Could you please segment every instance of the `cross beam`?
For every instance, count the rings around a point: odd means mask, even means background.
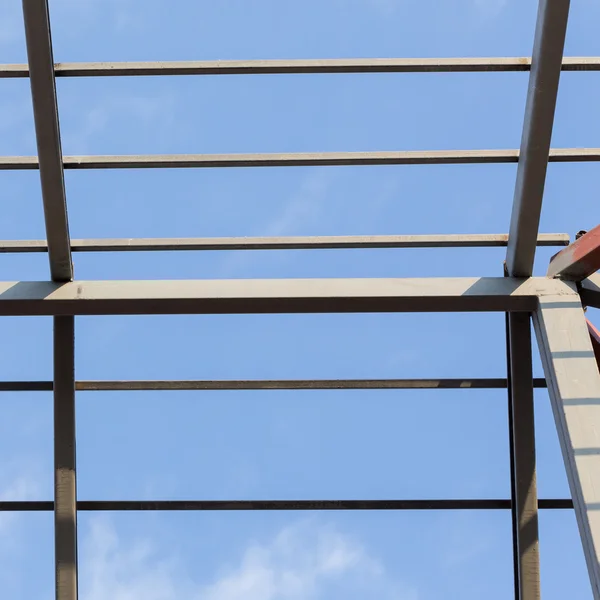
[[[478,312],[483,311],[530,312],[536,309],[539,295],[560,295],[579,298],[573,284],[543,277],[524,279],[484,277],[478,278],[355,279],[190,280],[172,281],[80,281],[61,284],[50,282],[0,282],[0,316],[135,314],[222,314],[396,312]]]

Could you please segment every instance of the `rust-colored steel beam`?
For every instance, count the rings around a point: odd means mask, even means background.
[[[547,275],[551,277],[557,277],[566,280],[579,282],[585,279],[600,269],[600,224],[594,228],[581,236],[574,242],[553,257],[548,268]]]

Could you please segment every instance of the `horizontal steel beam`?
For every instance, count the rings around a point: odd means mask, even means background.
[[[181,251],[204,250],[286,250],[309,249],[359,249],[382,248],[438,248],[461,247],[506,247],[509,234],[451,234],[449,235],[395,235],[347,236],[275,237],[184,238],[137,238],[115,239],[84,239],[71,241],[71,251],[78,252]],[[44,240],[0,240],[0,253],[32,253],[47,252],[48,246]],[[569,242],[569,234],[539,234],[537,242],[537,246],[567,246]]]
[[[129,169],[152,168],[229,168],[252,167],[353,166],[415,165],[454,164],[490,164],[517,163],[519,159],[519,150],[442,150],[437,151],[330,152],[314,153],[192,154],[146,155],[64,156],[63,160],[65,169]],[[600,148],[564,148],[550,150],[549,162],[600,162]],[[0,170],[34,170],[39,168],[37,156],[0,156]]]
[[[387,379],[279,380],[162,380],[77,381],[75,385],[76,391],[148,391],[152,390],[175,391],[209,390],[218,391],[249,390],[325,390],[358,389],[507,389],[507,378],[455,378],[453,379]],[[0,392],[33,391],[52,391],[53,387],[52,381],[0,381]],[[547,388],[544,378],[537,378],[532,381],[535,388]]]
[[[216,500],[167,500],[157,501],[147,500],[137,501],[133,500],[115,501],[77,501],[77,511],[142,511],[147,510],[160,511],[283,511],[344,510],[499,510],[512,508],[510,499],[427,499],[425,500],[230,500],[226,501]],[[5,511],[53,511],[53,501],[0,501],[0,512]],[[573,505],[571,499],[539,499],[538,504],[540,509],[572,509]]]
[[[565,298],[579,297],[573,284],[543,277],[523,279],[493,278],[348,279],[192,280],[168,281],[79,281],[62,284],[51,282],[0,282],[0,316],[146,314],[214,314],[426,312],[534,311],[538,304],[538,296],[563,294]]]
[[[55,73],[57,77],[147,76],[185,75],[297,74],[372,73],[432,73],[455,72],[523,72],[531,70],[531,57],[483,57],[481,58],[379,58],[323,59],[260,60],[112,62],[55,63]],[[600,71],[600,57],[564,57],[562,65],[562,71]],[[2,64],[0,68],[0,78],[22,78],[29,76],[27,64]]]
[[[600,224],[577,239],[569,246],[553,257],[549,265],[547,273],[548,277],[558,277],[566,280],[579,282],[593,274],[600,269]]]

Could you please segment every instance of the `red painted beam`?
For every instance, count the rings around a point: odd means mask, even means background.
[[[599,369],[600,369],[600,331],[592,325],[590,321],[586,319],[587,324],[591,339],[594,352]]]
[[[567,247],[552,258],[548,270],[547,275],[551,277],[557,277],[566,280],[578,282],[588,277],[600,269],[600,224],[583,235],[572,244]]]

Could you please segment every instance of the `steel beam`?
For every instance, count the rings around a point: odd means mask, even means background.
[[[577,239],[570,245],[552,258],[548,268],[547,275],[550,277],[556,277],[567,280],[579,282],[593,274],[600,269],[600,224]]]
[[[54,64],[56,77],[154,76],[284,74],[384,73],[430,73],[465,72],[525,72],[531,70],[531,57],[489,57],[469,58],[375,58],[327,59],[258,60],[117,62],[95,62],[61,63]],[[564,57],[562,64],[562,71],[600,71],[600,57]],[[24,78],[29,76],[28,66],[24,64],[1,64],[0,69],[0,78]]]
[[[507,380],[502,378],[455,378],[451,379],[370,379],[296,380],[128,380],[112,381],[108,380],[92,381],[75,381],[76,391],[146,391],[150,390],[179,391],[208,390],[212,391],[255,390],[330,390],[353,389],[507,389]],[[0,392],[39,391],[53,391],[52,381],[0,381]],[[533,380],[534,388],[547,388],[544,378],[537,378]]]
[[[74,330],[74,317],[68,316],[54,317],[54,452],[55,474],[54,491],[56,589],[56,600],[77,600],[77,518],[75,416]]]
[[[133,500],[77,501],[77,511],[274,511],[373,510],[505,510],[511,508],[511,499],[412,499],[410,500]],[[0,512],[14,511],[35,512],[53,510],[53,503],[49,501],[0,501]],[[557,510],[572,509],[573,505],[571,499],[539,499],[539,508],[543,510]]]
[[[579,284],[578,287],[584,305],[596,308],[600,308],[600,273],[597,273],[588,277]]]
[[[515,163],[519,162],[519,150],[443,150],[439,151],[342,152],[309,153],[229,154],[199,154],[143,155],[67,156],[63,158],[64,169],[132,169],[155,168],[219,168],[274,167],[340,166],[430,165],[457,164],[494,164]],[[600,162],[600,148],[557,148],[550,151],[549,162]],[[34,170],[39,168],[37,156],[0,156],[0,170]]]
[[[451,234],[449,235],[405,235],[343,236],[279,237],[184,238],[144,238],[71,240],[72,252],[184,251],[257,250],[339,249],[406,248],[492,247],[505,247],[508,241],[508,234]],[[32,253],[46,252],[48,248],[44,240],[0,240],[0,253]],[[537,246],[567,246],[569,242],[569,234],[539,234],[537,241]]]
[[[53,65],[53,58],[50,25],[47,0],[23,0],[23,8],[33,107],[42,194],[47,238],[48,242],[51,277],[53,281],[71,281],[73,277],[62,158],[58,112]]]
[[[600,374],[595,359],[583,310],[578,297],[559,296],[542,297],[533,317],[559,439],[565,464],[593,592],[593,598],[600,599],[600,390]]]
[[[527,277],[532,274],[545,182],[563,54],[569,10],[570,0],[540,0],[539,5],[524,121],[510,227],[510,235],[506,261],[509,276]]]
[[[592,345],[597,364],[600,370],[600,332],[590,321],[586,319],[586,322]]]
[[[491,278],[355,279],[316,279],[133,281],[80,281],[61,284],[50,282],[0,282],[0,316],[33,316],[135,314],[233,314],[387,312],[442,312],[521,311],[530,312],[536,308],[538,295],[563,294],[565,298],[578,296],[572,284],[544,277],[527,279]]]
[[[536,474],[533,380],[530,318],[528,313],[513,313],[508,315],[508,332],[510,379],[510,400],[511,404],[510,417],[512,456],[512,486],[514,497],[514,526],[518,591],[517,600],[540,600],[539,538],[538,527],[538,507]]]

